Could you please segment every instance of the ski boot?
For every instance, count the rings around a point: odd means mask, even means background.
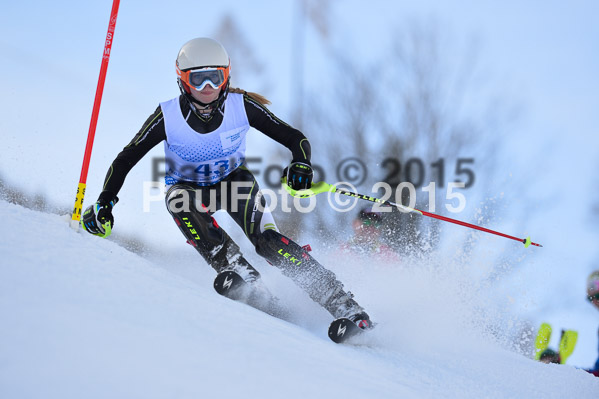
[[[365,310],[353,299],[354,295],[350,292],[345,292],[341,287],[337,287],[329,298],[325,303],[324,307],[337,319],[346,318],[350,320],[362,329],[369,329],[374,326]]]

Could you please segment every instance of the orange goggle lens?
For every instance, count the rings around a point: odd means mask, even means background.
[[[227,81],[229,73],[229,68],[221,67],[211,67],[207,68],[192,69],[185,72],[177,70],[180,79],[189,86],[197,90],[201,90],[208,85],[215,89],[221,88]]]

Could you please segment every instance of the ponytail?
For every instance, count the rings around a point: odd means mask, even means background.
[[[237,88],[230,87],[229,90],[230,93],[236,93],[246,95],[248,96],[259,103],[263,105],[268,105],[272,103],[266,98],[260,94],[252,92],[247,92],[244,90]]]

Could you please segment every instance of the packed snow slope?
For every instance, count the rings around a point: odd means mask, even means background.
[[[485,308],[475,308],[470,301],[457,300],[450,289],[441,296],[419,294],[421,286],[435,283],[430,273],[389,268],[372,271],[380,281],[401,281],[379,287],[353,269],[345,271],[346,282],[366,305],[378,323],[377,329],[349,345],[335,345],[325,335],[330,318],[274,269],[263,272],[265,279],[285,302],[297,308],[297,321],[291,324],[217,295],[211,286],[214,273],[184,243],[178,255],[164,254],[140,257],[110,241],[71,230],[67,218],[31,210],[0,201],[0,219],[3,225],[0,234],[0,398],[307,398],[595,398],[599,397],[599,379],[573,367],[541,364],[504,348],[480,327]]]

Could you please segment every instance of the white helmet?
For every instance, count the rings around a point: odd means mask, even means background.
[[[228,54],[222,45],[214,39],[206,38],[196,38],[189,41],[182,46],[178,54],[176,62],[178,69],[183,71],[196,68],[211,67],[230,67],[230,62]]]
[[[206,38],[196,38],[189,41],[182,46],[178,54],[176,61],[176,70],[178,78],[178,83],[182,93],[191,101],[198,102],[191,95],[191,89],[200,90],[207,85],[211,86],[215,89],[222,88],[221,92],[218,98],[213,103],[201,105],[210,105],[215,110],[223,103],[228,91],[230,70],[230,60],[227,52],[223,46],[214,39]]]

